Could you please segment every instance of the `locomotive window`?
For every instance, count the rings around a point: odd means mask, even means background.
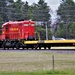
[[[31,24],[31,26],[34,26],[34,24]]]
[[[8,29],[8,26],[6,26],[6,29]]]
[[[24,26],[28,26],[28,24],[24,24]]]

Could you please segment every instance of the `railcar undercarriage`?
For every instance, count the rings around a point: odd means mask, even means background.
[[[0,48],[1,48],[5,49],[3,50],[11,48],[14,49],[50,49],[52,47],[67,46],[75,46],[75,40],[29,40],[31,41],[23,40],[0,40]]]

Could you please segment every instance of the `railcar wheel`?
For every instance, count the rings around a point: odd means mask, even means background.
[[[32,46],[32,51],[34,49]]]
[[[41,49],[41,46],[39,46],[39,49]]]
[[[3,42],[2,47],[4,51],[5,49],[5,44]]]
[[[22,49],[24,50],[24,46]]]
[[[46,50],[46,47],[43,48]]]
[[[9,50],[9,47],[6,48]]]
[[[14,50],[14,47],[11,48]]]
[[[34,49],[37,50],[38,46],[39,45],[34,45]]]
[[[48,47],[49,51],[51,48],[52,47]]]

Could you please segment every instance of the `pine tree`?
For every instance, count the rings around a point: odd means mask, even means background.
[[[14,20],[21,20],[22,18],[22,8],[23,2],[21,0],[16,0],[18,1],[14,2],[13,8],[14,6],[14,13],[13,11],[14,14],[14,18],[15,16]]]
[[[69,27],[68,26],[71,25],[71,23],[75,21],[75,3],[73,2],[73,0],[62,0],[62,2],[59,7],[57,11],[57,13],[60,16],[60,22],[59,22],[59,25],[61,25],[61,23],[63,23],[63,27],[62,28],[63,30],[62,31],[64,31],[65,30],[64,34],[65,34],[64,37],[66,37],[66,38],[71,38],[69,37],[70,34],[69,34],[69,31],[70,29],[68,29]],[[59,28],[58,29],[59,30]],[[59,27],[60,27],[60,26]],[[63,28],[64,28],[64,29]],[[60,31],[59,32],[60,32]]]
[[[45,22],[49,21],[51,16],[50,15],[50,11],[49,6],[46,5],[48,4],[43,1],[45,0],[39,0],[38,4],[34,4],[33,7],[33,19],[37,21],[41,21]]]
[[[38,5],[38,20],[43,21],[49,21],[50,17],[49,11],[50,12],[49,6],[46,5],[48,4],[43,1],[45,0],[39,0]]]
[[[0,0],[0,12],[1,20],[5,21],[9,20],[7,18],[6,11],[7,13],[6,6],[6,1],[4,0]],[[0,20],[0,22],[1,22],[1,21]]]

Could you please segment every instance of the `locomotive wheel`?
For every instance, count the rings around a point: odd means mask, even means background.
[[[19,49],[19,44],[16,44],[16,49]]]
[[[11,48],[14,50],[14,47]]]
[[[2,47],[5,51],[5,44],[3,42]]]
[[[5,47],[3,47],[3,50],[5,50]]]

